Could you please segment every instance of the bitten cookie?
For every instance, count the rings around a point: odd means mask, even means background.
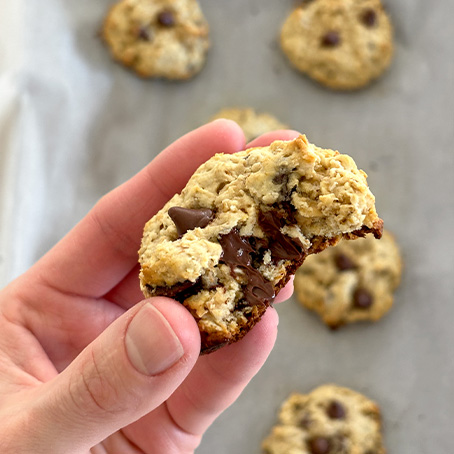
[[[281,129],[288,129],[288,126],[282,123],[275,117],[267,113],[259,113],[251,108],[227,108],[220,110],[216,115],[212,116],[212,120],[223,118],[235,121],[243,130],[247,143],[265,133]]]
[[[367,185],[365,173],[358,169],[350,157],[331,150],[324,150],[309,143],[304,135],[292,141],[277,141],[266,147],[250,149],[233,154],[217,154],[201,166],[193,175],[181,193],[176,195],[146,224],[139,254],[141,287],[146,297],[164,295],[175,298],[188,308],[198,323],[202,340],[202,352],[207,352],[242,338],[261,317],[276,295],[308,255],[320,251],[344,237],[354,238],[371,232],[377,237],[381,236],[382,222],[377,215],[374,204],[374,198]]]
[[[393,293],[400,282],[402,267],[402,262],[400,252],[392,234],[385,230],[379,242],[367,237],[354,242],[342,241],[335,247],[308,258],[296,274],[294,283],[297,297],[301,304],[307,308],[316,312],[329,327],[336,328],[347,323],[366,320],[376,321],[382,317],[391,307],[393,303]]]
[[[350,389],[333,385],[325,385],[317,388],[307,395],[293,393],[282,405],[279,416],[279,424],[274,427],[269,435],[262,443],[263,454],[384,454],[386,451],[383,444],[381,429],[381,418],[379,406],[361,394]]]
[[[326,86],[337,90],[351,90],[361,88],[382,74],[390,64],[393,52],[393,35],[391,23],[379,0],[315,0],[303,3],[292,12],[283,25],[281,32],[281,48],[294,67]]]
[[[199,5],[196,0],[123,0],[113,6],[105,19],[102,34],[105,41],[110,48],[114,58],[143,77],[158,77],[170,79],[188,79],[200,71],[204,64],[207,51],[209,47],[209,27]]]

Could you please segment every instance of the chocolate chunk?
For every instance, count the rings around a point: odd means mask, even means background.
[[[355,268],[355,265],[353,261],[347,256],[341,253],[339,253],[335,255],[334,260],[337,267],[340,271],[347,271]]]
[[[158,23],[162,26],[167,27],[171,27],[175,25],[175,19],[174,14],[172,11],[168,10],[164,10],[159,13],[157,17]]]
[[[170,287],[165,287],[167,286],[153,288],[149,287],[153,292],[154,296],[164,296],[177,299],[177,295],[181,295],[182,293],[186,293],[187,289],[192,289],[198,282],[184,281],[186,282],[177,283]],[[196,293],[198,292],[193,292]]]
[[[365,26],[370,28],[374,27],[377,23],[377,15],[375,11],[371,8],[369,8],[364,11],[361,16],[361,21]]]
[[[198,227],[202,228],[207,226],[212,220],[214,215],[213,211],[209,209],[191,209],[179,207],[171,207],[168,211],[169,215],[175,224],[179,236],[184,235],[187,231]]]
[[[373,298],[369,291],[363,288],[359,287],[355,291],[353,295],[353,302],[355,307],[361,309],[367,309],[371,307],[373,303]]]
[[[244,295],[247,302],[251,305],[255,305],[266,304],[266,302],[270,303],[274,300],[275,296],[274,288],[271,283],[264,278],[261,273],[252,267],[243,268],[246,274],[248,279],[248,283],[244,289]]]
[[[274,211],[268,211],[266,212],[260,212],[258,221],[260,226],[267,236],[271,237],[268,247],[274,260],[300,260],[305,254],[302,243],[297,239],[283,234],[280,230],[281,227],[279,215]]]
[[[330,440],[326,438],[322,437],[316,437],[311,439],[310,439],[308,443],[311,454],[329,454],[330,448]]]
[[[150,29],[149,31],[148,27],[140,27],[138,30],[138,36],[141,40],[146,41],[151,41]]]
[[[220,237],[219,241],[223,249],[222,261],[228,264],[232,267],[241,266],[247,267],[250,262],[250,253],[253,252],[253,249],[247,240],[243,238],[239,235],[238,229],[232,229],[232,231],[227,234]]]
[[[220,260],[230,266],[232,274],[235,275],[235,269],[240,268],[246,276],[247,282],[243,289],[245,300],[250,306],[264,304],[272,302],[275,296],[274,289],[271,283],[265,279],[263,275],[251,265],[251,254],[254,250],[249,243],[247,239],[240,236],[238,229],[233,229],[229,233],[220,237],[219,241],[224,252]]]
[[[332,419],[344,419],[346,415],[346,412],[344,406],[339,402],[335,400],[332,400],[326,411],[327,415]]]
[[[335,47],[339,45],[340,45],[341,41],[340,34],[336,31],[329,31],[322,37],[321,41],[321,45],[324,47]]]

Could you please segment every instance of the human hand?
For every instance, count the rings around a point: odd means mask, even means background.
[[[137,175],[102,198],[84,219],[62,240],[29,270],[0,292],[0,450],[2,454],[155,453],[175,454],[192,453],[199,444],[203,433],[219,414],[232,404],[263,364],[273,347],[277,332],[277,313],[270,307],[259,324],[241,341],[209,355],[200,357],[200,335],[194,319],[182,305],[171,299],[160,297],[144,300],[139,288],[137,256],[144,224],[174,194],[180,191],[197,167],[216,152],[232,153],[244,149],[244,135],[234,122],[217,120],[186,135],[171,145]],[[266,134],[252,142],[251,146],[263,146],[276,139],[291,139],[299,135],[291,130]],[[288,286],[279,294],[279,301],[289,297],[291,291]]]

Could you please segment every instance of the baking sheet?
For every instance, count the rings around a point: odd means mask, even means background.
[[[454,29],[452,25],[454,2],[386,1],[395,26],[396,54],[390,71],[375,84],[357,93],[335,93],[320,87],[291,69],[279,50],[277,38],[281,24],[295,3],[267,0],[200,0],[211,27],[212,46],[205,69],[193,80],[181,83],[141,80],[112,62],[97,35],[102,19],[112,1],[2,0],[0,33],[0,277],[1,286],[26,269],[73,226],[103,194],[133,175],[174,139],[202,123],[223,106],[251,106],[274,114],[282,121],[307,134],[311,142],[350,154],[367,173],[380,215],[399,240],[405,260],[405,272],[392,312],[378,324],[352,326],[332,333],[293,300],[279,306],[280,321],[278,343],[265,366],[239,399],[208,431],[197,453],[201,454],[260,453],[259,444],[275,421],[279,404],[292,391],[305,392],[322,383],[333,382],[362,391],[382,406],[386,446],[391,454],[450,454],[454,453],[453,423],[454,333],[454,248],[451,241],[454,222]]]

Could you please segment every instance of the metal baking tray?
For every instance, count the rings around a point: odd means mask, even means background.
[[[210,25],[212,45],[204,70],[194,79],[184,82],[141,80],[112,61],[97,34],[112,0],[65,2],[49,0],[34,2],[3,0],[9,26],[0,31],[4,48],[9,50],[0,78],[4,88],[6,79],[11,80],[10,96],[2,101],[16,107],[9,118],[18,127],[2,139],[3,155],[11,154],[1,171],[12,199],[20,202],[12,212],[2,198],[2,278],[5,282],[25,269],[72,227],[104,193],[129,178],[174,139],[203,123],[224,106],[243,106],[274,114],[281,121],[306,134],[311,142],[349,154],[368,173],[370,186],[376,197],[378,212],[400,243],[406,268],[390,314],[377,323],[344,327],[336,332],[329,331],[317,317],[301,308],[294,298],[277,306],[280,317],[278,342],[268,361],[237,401],[213,424],[203,439],[197,454],[260,453],[260,443],[276,420],[279,404],[293,391],[306,392],[323,383],[336,383],[360,391],[378,402],[383,412],[385,444],[391,454],[450,454],[454,452],[453,424],[454,334],[454,249],[452,239],[454,220],[454,48],[454,2],[417,2],[410,0],[387,0],[387,8],[395,26],[395,56],[389,71],[375,83],[359,92],[339,93],[325,89],[292,69],[279,49],[279,28],[296,3],[271,0],[200,0]],[[13,140],[20,133],[22,141]],[[27,236],[27,247],[21,246]]]

